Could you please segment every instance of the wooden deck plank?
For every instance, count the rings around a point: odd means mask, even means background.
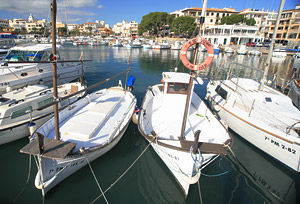
[[[41,156],[46,158],[57,159],[64,159],[68,154],[68,153],[72,151],[72,150],[76,145],[76,143],[51,139],[45,137],[44,140],[44,152]],[[37,143],[37,139],[34,139],[34,140],[25,146],[19,151],[22,153],[34,155],[39,155],[38,145]]]

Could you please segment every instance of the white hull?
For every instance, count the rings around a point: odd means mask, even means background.
[[[289,127],[300,119],[299,111],[294,107],[288,97],[277,91],[269,89],[265,91],[263,95],[257,92],[256,100],[254,104],[260,104],[259,99],[263,99],[269,97],[278,104],[273,107],[271,103],[269,106],[274,112],[270,113],[268,122],[264,117],[266,113],[263,109],[259,109],[253,106],[252,112],[244,107],[238,99],[235,100],[235,93],[232,92],[225,88],[228,92],[229,98],[225,101],[215,92],[216,84],[214,85],[208,85],[208,96],[213,108],[218,114],[227,124],[229,128],[230,128],[255,146],[282,163],[296,171],[300,172],[300,138],[292,129],[288,135],[286,132]],[[280,123],[278,121],[283,118],[286,127],[280,127]],[[287,105],[284,100],[289,100]],[[281,108],[287,108],[288,112]],[[260,115],[262,118],[260,118],[256,115]],[[232,90],[235,90],[234,86]],[[284,131],[280,129],[286,129]],[[249,84],[248,88],[251,87]]]
[[[200,142],[208,146],[213,144],[220,145],[229,141],[230,138],[226,130],[214,116],[197,94],[192,91],[191,102],[187,119],[187,123],[184,134],[184,140],[177,139],[180,136],[184,113],[184,109],[187,95],[182,92],[170,92],[166,90],[187,90],[186,87],[182,89],[183,83],[188,83],[189,74],[170,72],[163,72],[163,78],[164,84],[155,85],[147,90],[141,109],[138,126],[140,132],[151,144],[156,152],[164,162],[170,170],[187,196],[190,184],[196,183],[200,177],[200,170],[204,164],[215,156],[211,151],[205,152],[201,152],[201,146],[195,155],[191,153],[191,146]],[[197,130],[201,131],[198,141],[194,142],[195,134]],[[158,139],[153,142],[152,130],[157,134]],[[202,81],[199,77],[198,81]],[[173,82],[173,80],[178,82]]]
[[[38,172],[35,181],[35,186],[42,191],[44,196],[49,190],[69,176],[90,162],[106,153],[117,144],[122,137],[130,122],[136,105],[136,98],[130,92],[126,91],[121,87],[113,87],[108,89],[104,89],[88,95],[73,104],[71,108],[67,108],[59,113],[60,126],[59,128],[61,141],[70,142],[76,146],[68,152],[66,157],[53,157],[42,154],[42,156],[35,154],[39,159],[41,167]],[[48,138],[50,144],[55,139],[54,118],[52,118],[36,131]],[[30,153],[30,151],[25,151],[26,147],[32,145],[30,143],[20,151],[24,153]]]
[[[12,89],[15,89],[26,86],[26,85],[41,84],[51,87],[53,86],[53,79],[52,66],[50,63],[48,64],[25,65],[23,69],[13,68],[9,67],[9,69],[15,74],[11,74],[11,72],[2,67],[2,71],[0,71],[0,93],[5,93],[8,86]],[[59,85],[69,82],[73,81],[79,78],[82,74],[81,65],[77,63],[67,66],[67,62],[64,66],[58,66],[57,72],[58,76],[57,81]],[[25,77],[21,77],[23,73],[27,73]],[[43,70],[42,72],[39,70]],[[19,66],[14,66],[17,67]]]
[[[30,135],[30,134],[28,126],[29,120],[27,122],[23,123],[20,125],[13,126],[9,128],[7,128],[0,130],[0,145],[7,143],[23,138],[27,136],[28,138]],[[37,120],[33,120],[33,121],[36,125],[36,128],[40,127],[42,125],[51,118],[52,115],[48,114],[46,116],[41,118]]]
[[[46,158],[41,158],[42,169],[43,173],[43,178],[44,182],[41,181],[41,171],[39,170],[36,176],[35,180],[35,184],[36,188],[42,190],[42,194],[44,195],[50,190],[69,176],[82,168],[90,162],[105,154],[110,150],[119,142],[123,135],[129,123],[128,123],[126,127],[119,134],[110,144],[100,149],[93,152],[82,155],[73,156],[69,156],[64,159],[59,159],[55,160]]]

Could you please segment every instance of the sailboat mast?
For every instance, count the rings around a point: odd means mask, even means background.
[[[65,3],[65,14],[66,22],[67,36],[69,36],[68,23],[67,13],[67,9],[66,2]]]
[[[57,82],[57,76],[56,49],[56,19],[57,7],[56,0],[51,0],[51,6],[50,4],[51,11],[52,29],[52,50],[53,60],[52,64],[53,68],[53,97],[55,101],[58,99]],[[54,112],[55,124],[55,138],[56,140],[60,140],[59,125],[58,107],[58,103],[55,103],[53,107]]]
[[[205,16],[207,5],[207,0],[203,0],[203,3],[201,15],[199,25],[199,36],[201,36],[201,26],[203,27],[202,31],[204,36],[205,24],[204,26],[205,22]]]
[[[274,31],[272,36],[272,40],[271,42],[269,51],[268,56],[266,61],[265,66],[263,77],[261,81],[261,83],[259,89],[261,92],[263,89],[265,81],[266,83],[267,76],[269,69],[271,59],[274,45],[277,33],[278,28],[281,15],[285,2],[285,0],[281,0],[281,1],[275,26]]]

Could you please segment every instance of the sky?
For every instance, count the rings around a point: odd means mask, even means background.
[[[181,9],[193,7],[202,7],[202,0],[57,0],[57,5],[58,9],[57,14],[57,21],[63,22],[74,23],[94,22],[97,20],[101,21],[103,20],[112,27],[115,24],[123,20],[140,22],[143,16],[151,12],[165,12],[169,13]],[[0,0],[0,19],[11,19],[16,18],[27,19],[31,12],[35,19],[46,19],[51,20],[50,9],[50,4],[51,0]],[[208,0],[207,8],[221,8],[230,7],[238,11],[248,8],[271,10],[279,10],[280,0]],[[296,4],[300,4],[300,0],[285,0],[284,10],[289,9],[294,9]]]

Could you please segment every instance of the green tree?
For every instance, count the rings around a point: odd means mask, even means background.
[[[152,35],[158,35],[163,29],[163,33],[166,27],[171,24],[174,18],[174,17],[165,12],[152,12],[148,14],[144,16],[143,15],[141,22],[139,26],[139,34],[143,34],[144,32],[148,32]]]
[[[174,20],[171,27],[172,27],[171,31],[174,32],[175,32],[176,35],[180,34],[189,35],[189,36],[194,32],[196,28],[196,24],[194,18],[189,16],[182,16],[175,19]]]
[[[67,35],[67,28],[63,27],[59,27],[58,30],[58,35],[63,36],[63,35]]]
[[[224,17],[221,19],[221,23],[219,24],[225,24],[230,25],[237,24],[246,23],[246,25],[255,25],[256,23],[255,19],[251,18],[250,19],[246,18],[243,14],[235,14],[228,16]]]
[[[90,36],[93,28],[91,27],[86,28],[89,30],[89,34]]]
[[[21,34],[26,34],[27,32],[26,28],[24,27],[22,27],[21,30]]]

